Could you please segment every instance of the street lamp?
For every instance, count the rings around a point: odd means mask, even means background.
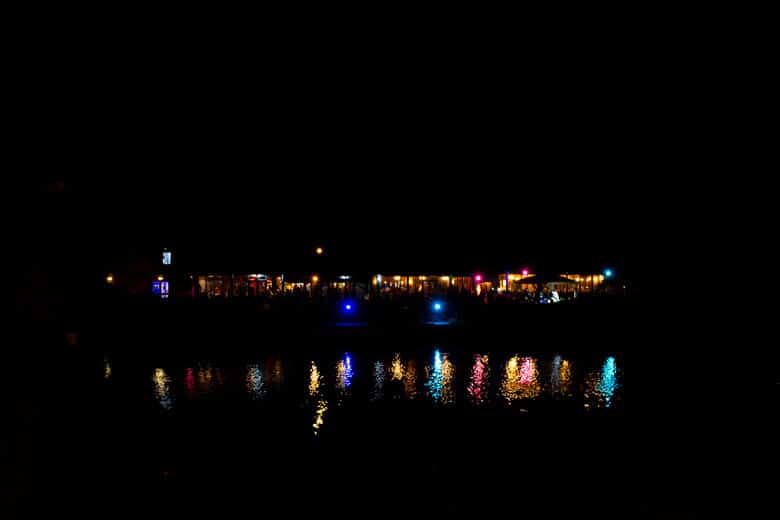
[[[315,253],[319,256],[321,256],[324,252],[324,251],[322,247],[318,247],[315,249]]]
[[[110,274],[106,276],[106,282],[110,284],[112,284],[114,280],[113,275]]]

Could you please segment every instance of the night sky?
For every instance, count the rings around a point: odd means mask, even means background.
[[[16,135],[30,175],[22,196],[22,224],[14,231],[25,253],[19,261],[43,263],[60,273],[102,273],[110,263],[167,246],[177,251],[177,261],[203,268],[249,270],[305,264],[316,244],[326,247],[331,261],[347,270],[499,271],[527,266],[536,271],[601,269],[607,265],[633,279],[639,280],[638,252],[641,187],[638,180],[648,174],[648,157],[639,148],[649,133],[639,114],[635,77],[612,62],[595,60],[588,67],[554,68],[523,81],[495,71],[476,77],[438,76],[419,68],[417,77],[383,76],[376,67],[361,77],[339,75],[337,70],[312,70],[309,82],[276,75],[255,92],[256,77],[229,87],[229,77],[189,82],[177,72],[157,68],[158,76],[137,77],[109,64],[99,82],[86,89],[74,85],[52,93],[40,82],[30,88],[39,97]],[[83,70],[76,65],[61,72],[76,79]]]

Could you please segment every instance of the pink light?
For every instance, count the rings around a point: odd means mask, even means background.
[[[475,279],[477,282],[481,282],[482,281],[482,277],[481,275],[477,275],[476,274]]]
[[[534,379],[535,365],[535,361],[529,357],[524,357],[521,365],[520,372],[520,380],[521,384],[527,385],[532,383]]]
[[[185,387],[189,395],[193,395],[195,391],[195,379],[194,375],[193,368],[187,368],[186,372],[185,381]]]
[[[524,276],[528,275],[528,269],[524,269],[523,268],[522,273]]]

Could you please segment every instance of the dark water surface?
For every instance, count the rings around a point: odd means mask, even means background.
[[[548,516],[564,516],[567,511],[609,507],[602,517],[635,505],[633,497],[620,495],[629,462],[621,443],[631,405],[624,388],[632,378],[620,352],[535,352],[513,347],[511,343],[484,345],[445,343],[342,341],[255,345],[199,347],[197,356],[166,351],[163,344],[134,351],[132,345],[85,349],[57,359],[26,377],[31,399],[43,401],[34,413],[29,466],[36,476],[28,506],[40,514],[52,507],[90,512],[119,509],[139,514],[232,514],[251,509],[260,514],[330,513],[334,511],[363,516],[392,512],[399,515],[550,509]]]

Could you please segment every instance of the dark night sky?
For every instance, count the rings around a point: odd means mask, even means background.
[[[23,155],[30,182],[24,228],[17,231],[25,246],[50,262],[99,272],[107,257],[116,258],[131,250],[152,250],[167,244],[202,262],[241,266],[273,259],[282,263],[306,256],[315,243],[323,243],[346,268],[414,268],[487,269],[527,265],[540,269],[574,269],[612,265],[638,278],[637,246],[642,232],[639,222],[642,189],[637,180],[647,174],[649,159],[641,147],[655,131],[643,122],[642,108],[649,95],[643,78],[633,70],[627,54],[593,53],[570,47],[553,59],[519,60],[514,66],[497,58],[417,61],[402,66],[341,56],[327,63],[313,54],[303,61],[239,67],[233,61],[216,71],[213,57],[203,63],[159,58],[140,65],[122,55],[103,61],[96,71],[80,60],[62,61],[53,51],[48,68],[58,87],[40,79],[27,84],[27,112],[13,143]]]

